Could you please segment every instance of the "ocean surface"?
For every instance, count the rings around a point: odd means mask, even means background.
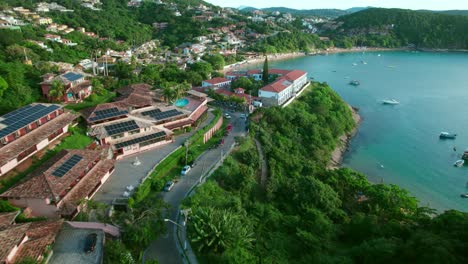
[[[304,57],[280,61],[270,61],[270,68],[298,69],[306,71],[317,81],[326,82],[348,103],[359,108],[359,112],[363,119],[356,136],[352,139],[349,151],[345,154],[343,166],[352,168],[367,175],[370,181],[396,184],[410,191],[411,194],[419,199],[421,205],[432,207],[440,211],[451,209],[468,211],[468,199],[459,197],[461,193],[468,193],[468,166],[457,168],[452,165],[468,147],[468,53],[434,53],[399,51],[397,52],[381,52],[347,53]],[[454,140],[439,140],[440,131],[456,132],[459,136]],[[393,98],[401,103],[398,105],[383,105],[380,100]],[[355,87],[348,84],[352,80],[358,80],[361,84]],[[248,68],[259,68],[263,65],[249,65]]]

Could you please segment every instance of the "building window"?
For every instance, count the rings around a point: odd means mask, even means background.
[[[116,139],[124,137],[124,134],[122,133],[121,134],[117,134],[110,137],[113,139]]]

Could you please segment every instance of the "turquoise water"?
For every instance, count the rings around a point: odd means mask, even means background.
[[[350,167],[367,175],[372,182],[393,183],[407,189],[420,200],[421,204],[440,210],[453,209],[468,211],[468,199],[461,198],[460,194],[468,191],[465,185],[468,181],[468,166],[456,168],[452,165],[460,156],[464,149],[468,147],[468,112],[465,108],[468,104],[468,54],[458,53],[424,53],[400,52],[379,52],[338,54],[323,56],[315,56],[299,58],[286,61],[270,62],[271,67],[306,70],[316,80],[329,83],[348,103],[359,108],[363,120],[358,133],[352,140],[349,152],[345,156],[343,166]],[[438,135],[442,130],[459,134],[456,140],[439,140]],[[391,98],[401,101],[399,105],[381,105],[380,100]],[[347,84],[354,79],[360,81],[361,85],[356,87]],[[453,146],[457,146],[457,152],[453,151]]]
[[[183,108],[184,107],[189,103],[188,99],[184,98],[182,99],[175,100],[177,101],[174,104],[175,106]]]

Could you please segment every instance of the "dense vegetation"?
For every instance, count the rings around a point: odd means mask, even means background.
[[[284,109],[274,108],[264,110],[251,117],[251,135],[261,141],[268,163],[268,178],[266,187],[258,183],[259,159],[253,138],[248,138],[214,175],[214,179],[198,189],[195,195],[185,202],[185,206],[192,208],[192,216],[188,223],[192,246],[204,263],[466,263],[468,259],[468,214],[455,211],[448,211],[432,218],[433,210],[418,207],[417,200],[395,185],[370,184],[363,175],[347,169],[325,170],[338,136],[351,129],[354,125],[348,108],[327,85],[317,85],[312,92],[307,93],[290,107]]]
[[[351,41],[351,45],[359,45],[391,47],[408,45],[412,44],[420,48],[439,48],[462,49],[468,49],[468,17],[464,16],[450,15],[431,12],[416,11],[399,9],[389,9],[373,8],[341,17],[335,21],[344,23],[336,30],[327,33],[339,41]],[[344,33],[339,33],[342,29]]]
[[[299,51],[303,51],[307,52],[315,49],[319,49],[326,48],[327,44],[321,41],[317,35],[308,34],[295,31],[297,32],[281,32],[275,35],[266,38],[255,43],[252,47],[253,50],[258,52],[270,54],[279,53]]]

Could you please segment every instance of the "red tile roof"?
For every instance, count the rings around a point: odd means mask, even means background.
[[[151,90],[152,86],[147,84],[141,83],[139,84],[134,84],[123,87],[116,90],[117,93],[121,95],[129,95],[134,93],[143,94],[145,95],[151,92]]]
[[[299,70],[294,70],[292,71],[291,71],[285,75],[283,77],[290,81],[294,81],[307,74],[306,72]]]
[[[219,77],[214,78],[209,80],[204,80],[204,82],[214,85],[221,83],[228,82],[229,82],[229,80],[225,78]]]
[[[27,224],[14,225],[4,230],[0,231],[0,263],[5,263],[8,256],[12,250],[15,246],[19,246],[25,237],[26,236],[26,232],[31,224],[32,223],[25,223]]]
[[[64,198],[64,194],[67,195],[72,192],[77,185],[74,185],[78,182],[95,178],[100,178],[104,175],[100,175],[94,170],[101,162],[96,165],[90,170],[86,169],[100,159],[101,151],[91,150],[64,150],[45,163],[33,172],[23,181],[1,194],[0,197],[11,197],[51,199],[58,202]],[[51,175],[54,171],[68,160],[72,155],[77,155],[83,158],[66,173],[61,177]]]
[[[258,69],[256,70],[248,70],[247,73],[249,75],[257,74],[261,74],[262,72],[263,71]]]
[[[229,96],[227,97],[234,95],[234,93],[230,91],[223,89],[218,89],[214,92],[217,94],[223,95],[225,96]]]
[[[290,72],[291,72],[290,70],[274,69],[269,69],[268,72],[270,74],[285,75],[289,73]]]
[[[285,89],[290,85],[291,85],[291,82],[281,77],[274,82],[268,85],[261,88],[261,90],[271,92],[279,93]]]
[[[25,234],[28,236],[28,240],[20,246],[14,257],[13,261],[16,263],[26,258],[31,258],[35,260],[40,260],[44,254],[48,246],[52,244],[64,221],[60,220],[59,221],[47,222],[38,222],[23,224],[27,229],[23,234]]]
[[[15,158],[19,155],[25,150],[37,144],[58,130],[73,122],[78,116],[77,114],[73,114],[68,112],[66,112],[44,124],[25,135],[8,144],[0,149],[0,166],[4,165],[8,162]]]
[[[7,227],[8,227],[13,224],[17,216],[19,215],[20,211],[15,211],[13,212],[8,212],[0,213],[0,230],[2,230]]]

